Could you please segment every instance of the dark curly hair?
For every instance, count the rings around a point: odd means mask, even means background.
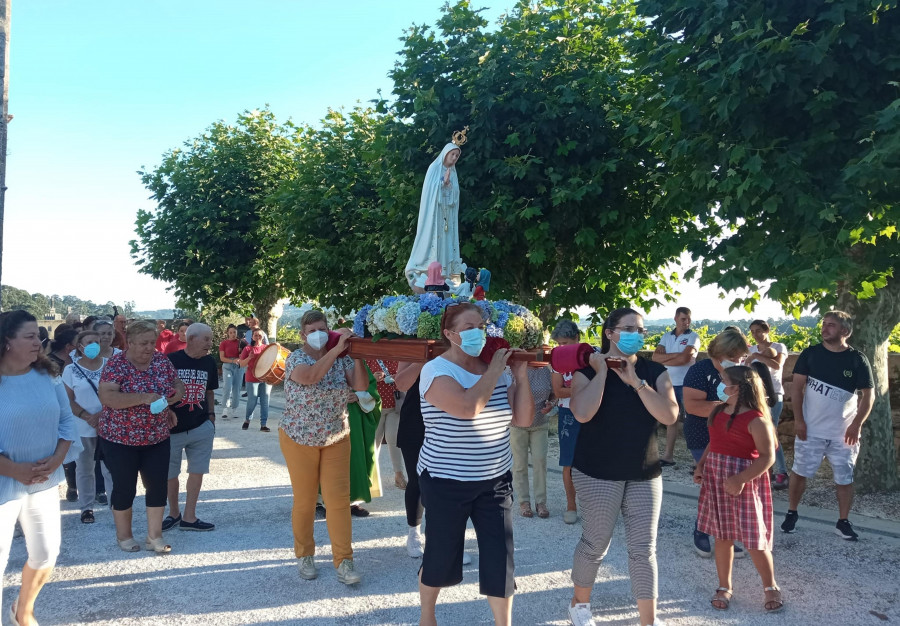
[[[0,361],[8,349],[10,340],[14,339],[24,324],[37,321],[35,317],[26,311],[22,310],[16,310],[7,312],[0,313]],[[38,357],[32,365],[33,369],[54,377],[59,375],[59,369],[51,360],[41,353],[39,353]]]

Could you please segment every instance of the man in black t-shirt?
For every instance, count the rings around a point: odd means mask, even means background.
[[[208,474],[215,432],[214,390],[218,388],[218,374],[215,360],[209,355],[213,334],[211,328],[205,324],[195,323],[188,328],[186,334],[186,347],[168,355],[180,380],[185,384],[184,398],[172,408],[178,418],[176,426],[171,429],[171,450],[168,487],[169,514],[163,522],[163,531],[178,526],[180,530],[209,531],[215,528],[214,524],[202,521],[196,515],[196,507],[204,474]],[[183,453],[187,457],[188,467],[185,510],[182,517],[178,503],[179,479]]]
[[[839,508],[839,518],[834,531],[845,540],[856,541],[858,537],[848,519],[853,497],[853,473],[860,446],[860,431],[871,410],[874,401],[872,372],[867,357],[846,343],[852,332],[852,318],[841,310],[825,313],[822,323],[822,343],[806,349],[800,355],[793,371],[792,399],[795,433],[794,463],[789,488],[789,510],[781,527],[784,532],[793,533],[798,519],[797,509],[809,478],[815,475],[823,459],[827,458],[833,470]]]

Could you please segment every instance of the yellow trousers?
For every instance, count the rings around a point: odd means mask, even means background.
[[[350,454],[351,446],[349,437],[333,445],[321,447],[301,445],[293,441],[283,430],[279,429],[280,446],[288,468],[293,492],[292,525],[296,558],[315,555],[314,527],[316,503],[320,485],[323,501],[327,511],[326,519],[328,532],[332,546],[333,561],[336,568],[344,559],[352,559],[352,524],[350,510]]]

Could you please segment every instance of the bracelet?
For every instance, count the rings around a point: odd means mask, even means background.
[[[642,379],[640,384],[636,389],[635,387],[635,392],[638,393],[643,389],[648,387],[648,383],[644,380]]]

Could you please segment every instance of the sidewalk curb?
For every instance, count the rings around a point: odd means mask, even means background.
[[[900,522],[871,517],[853,512],[852,519],[853,526],[868,533],[900,539]],[[800,505],[798,510],[801,520],[814,522],[833,527],[838,518],[838,512],[834,510],[808,506]],[[698,500],[700,487],[696,485],[686,485],[663,479],[664,493],[687,499]],[[787,512],[787,504],[782,502],[774,502],[774,512],[776,516],[784,516]]]

